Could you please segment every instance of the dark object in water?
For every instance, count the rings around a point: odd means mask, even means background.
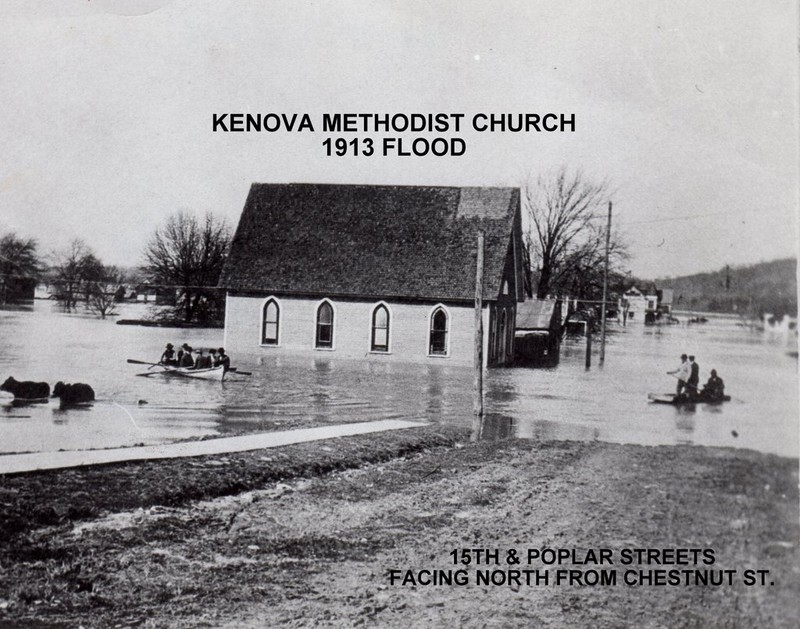
[[[144,405],[148,404],[148,401],[143,399],[139,399],[141,400],[138,400],[138,405]]]
[[[220,323],[211,322],[201,323],[197,323],[193,322],[187,323],[180,321],[157,321],[138,319],[121,319],[116,322],[117,325],[131,325],[149,327],[182,328],[198,328],[207,327],[220,328],[225,327]]]
[[[86,404],[95,401],[95,393],[91,386],[83,383],[67,384],[60,381],[54,386],[52,398],[60,398],[60,404],[62,408],[65,407]]]
[[[684,394],[678,395],[673,393],[659,394],[649,393],[648,398],[652,403],[674,405],[674,406],[703,403],[708,404],[718,404],[732,400],[729,395],[725,395],[720,398],[711,398],[701,395],[688,395]]]
[[[22,381],[17,381],[14,377],[10,377],[0,386],[0,390],[9,392],[13,394],[16,402],[39,401],[48,399],[50,395],[50,387],[48,383],[44,382]]]

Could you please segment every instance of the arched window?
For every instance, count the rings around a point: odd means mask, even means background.
[[[278,345],[279,339],[279,331],[280,309],[278,303],[273,299],[269,299],[265,304],[263,308],[262,319],[262,336],[261,343],[265,345]]]
[[[325,301],[317,308],[315,347],[320,348],[333,348],[333,335],[334,313],[333,309],[330,303]]]
[[[390,316],[387,307],[380,303],[373,311],[372,315],[371,334],[371,351],[384,352],[388,352],[389,346],[389,334]]]
[[[446,312],[443,308],[439,307],[433,313],[430,320],[429,353],[432,355],[447,355],[448,341],[448,316]]]

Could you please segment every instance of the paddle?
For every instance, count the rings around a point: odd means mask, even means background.
[[[694,385],[689,384],[687,381],[683,381],[685,386],[689,388],[693,389],[698,392],[699,392],[699,387]],[[680,380],[679,376],[670,372],[667,372],[668,375],[671,375],[676,378]]]
[[[127,359],[127,363],[134,364],[146,365],[155,366],[165,366],[160,363],[155,363],[133,359]]]
[[[164,365],[161,363],[153,363],[151,362],[133,359],[127,359],[126,362],[131,364],[148,365],[151,367],[171,367],[168,365]],[[252,372],[239,370],[238,368],[234,367],[229,368],[229,372],[235,373],[239,375],[247,376],[251,376],[254,374]],[[158,372],[149,372],[135,375],[142,376],[148,376],[153,375]]]

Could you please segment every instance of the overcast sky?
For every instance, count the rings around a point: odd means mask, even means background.
[[[547,1],[481,2],[449,1],[215,2],[147,0],[3,0],[0,17],[0,230],[36,237],[45,252],[82,236],[108,264],[137,264],[152,229],[177,209],[217,212],[236,224],[251,182],[305,182],[474,186],[521,185],[528,175],[546,174],[563,164],[612,183],[615,220],[631,242],[633,273],[648,277],[677,275],[794,255],[797,249],[798,155],[798,18],[795,0],[727,1]],[[468,146],[464,156],[443,158],[326,157],[320,121],[322,112],[535,112],[575,113],[576,133],[537,134],[461,133]],[[213,134],[210,129],[213,112],[310,113],[317,132]]]

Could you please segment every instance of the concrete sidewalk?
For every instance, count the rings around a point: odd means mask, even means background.
[[[428,423],[397,420],[382,420],[285,431],[253,434],[240,436],[161,445],[95,450],[63,451],[0,455],[0,474],[4,474],[66,468],[129,461],[187,457],[230,453],[262,449],[339,437],[419,427]]]

